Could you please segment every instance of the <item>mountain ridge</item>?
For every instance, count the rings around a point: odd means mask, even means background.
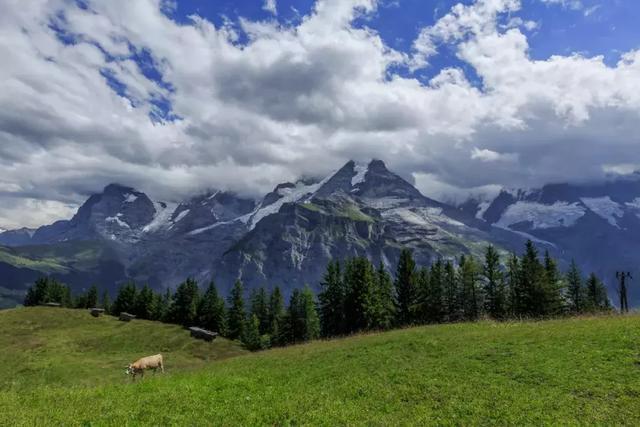
[[[112,290],[125,280],[148,282],[155,288],[172,287],[188,276],[204,282],[215,278],[224,294],[239,277],[250,287],[280,285],[286,294],[307,283],[317,287],[327,261],[353,256],[365,256],[392,269],[402,247],[411,248],[420,264],[428,264],[439,258],[454,258],[464,253],[480,256],[485,245],[492,244],[504,252],[519,250],[525,239],[531,239],[568,262],[567,250],[575,251],[585,227],[603,229],[610,240],[624,239],[603,224],[637,227],[634,219],[626,217],[627,210],[635,209],[636,198],[620,199],[637,190],[638,225],[640,221],[640,187],[632,180],[619,185],[605,184],[600,189],[576,190],[569,185],[553,185],[534,191],[503,191],[494,199],[483,204],[470,201],[460,206],[448,205],[425,196],[410,183],[388,169],[383,161],[374,159],[367,163],[348,162],[322,179],[305,179],[279,184],[258,201],[214,189],[174,203],[154,201],[142,192],[122,184],[110,184],[100,193],[91,195],[72,218],[31,230],[0,233],[0,244],[19,248],[29,246],[55,247],[85,241],[105,246],[124,273],[121,278],[106,286]],[[625,214],[618,219],[618,211],[600,195],[608,192],[611,203],[627,203]],[[578,231],[566,232],[574,219],[582,226]],[[594,260],[583,260],[584,269],[592,268]]]

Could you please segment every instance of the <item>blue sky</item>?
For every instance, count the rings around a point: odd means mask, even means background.
[[[538,0],[524,0],[522,10],[518,15],[525,19],[537,22],[540,26],[529,39],[532,58],[543,59],[555,54],[565,55],[574,52],[581,52],[587,55],[604,55],[608,63],[613,64],[619,59],[620,53],[638,47],[640,40],[638,25],[640,21],[640,3],[632,0],[580,0],[581,7],[574,7],[570,1],[566,5],[548,4]],[[377,31],[388,45],[400,50],[409,51],[412,43],[423,27],[430,25],[445,14],[457,3],[470,4],[475,0],[394,0],[383,3],[375,15],[363,20],[362,24],[369,26]],[[176,10],[167,14],[179,22],[188,22],[188,15],[198,14],[219,25],[226,19],[235,21],[242,17],[253,20],[276,19],[283,24],[295,22],[310,12],[314,4],[313,0],[278,0],[277,5],[278,14],[275,18],[272,13],[264,11],[264,1],[204,0],[178,0]]]
[[[595,181],[640,170],[640,91],[640,3],[634,0],[208,0],[34,0],[27,2],[0,2],[0,55],[4,60],[0,73],[0,103],[11,106],[0,111],[0,228],[37,225],[70,216],[85,198],[114,180],[137,187],[157,199],[178,201],[200,190],[216,188],[259,197],[281,182],[307,175],[323,176],[350,159],[380,158],[431,197],[458,201],[468,197],[489,197],[502,187],[536,187],[551,182]]]

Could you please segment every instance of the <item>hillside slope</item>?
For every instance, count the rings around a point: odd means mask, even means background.
[[[314,343],[224,360],[195,371],[180,367],[168,356],[169,375],[146,378],[137,384],[126,384],[115,374],[109,385],[74,387],[61,386],[4,388],[0,393],[0,424],[80,424],[107,425],[140,424],[223,425],[364,424],[389,425],[407,424],[448,425],[579,424],[640,425],[640,368],[638,364],[640,345],[640,315],[533,322],[459,324],[416,328]],[[84,375],[100,378],[122,369],[116,362],[84,371]],[[41,362],[41,370],[64,362],[63,356],[55,362]],[[114,341],[102,349],[107,355],[113,350]],[[16,309],[10,316],[17,321],[22,312]],[[7,317],[0,316],[0,324],[5,324]],[[76,375],[68,383],[82,380]]]
[[[192,339],[188,331],[178,326],[140,320],[128,323],[122,322],[111,316],[92,317],[87,310],[77,310],[42,307],[35,307],[0,311],[0,391],[33,389],[42,386],[66,387],[71,386],[95,386],[126,382],[124,371],[127,364],[143,356],[162,352],[167,360],[167,370],[180,372],[201,367],[209,362],[246,353],[238,344],[221,338],[209,343]]]

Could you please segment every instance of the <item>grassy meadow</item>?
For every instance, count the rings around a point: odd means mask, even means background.
[[[0,311],[0,425],[348,425],[359,424],[382,425],[578,425],[640,425],[640,315],[612,316],[533,322],[486,322],[422,327],[313,343],[246,355],[236,344],[221,339],[209,344],[189,339],[187,332],[177,327],[142,321],[125,324],[108,317],[95,319],[83,311],[40,308]],[[132,383],[124,378],[124,365],[137,357],[162,351],[166,358],[167,375],[147,375],[143,381]]]

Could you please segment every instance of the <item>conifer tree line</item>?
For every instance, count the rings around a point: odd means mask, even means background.
[[[219,294],[213,281],[202,292],[196,280],[187,279],[172,292],[156,293],[147,284],[139,289],[133,281],[122,286],[112,303],[107,292],[99,300],[97,287],[92,286],[87,293],[72,297],[69,288],[50,278],[39,279],[29,290],[24,305],[37,305],[49,302],[60,302],[63,306],[80,308],[101,307],[111,314],[130,313],[140,318],[178,324],[186,327],[197,326],[217,332],[230,339],[239,339],[250,351],[308,341],[322,337],[340,336],[364,331],[381,330],[411,325],[479,320],[482,316],[498,320],[518,318],[539,318],[607,311],[612,309],[603,284],[594,273],[585,279],[574,261],[565,275],[560,272],[556,261],[546,251],[542,258],[530,240],[522,256],[512,254],[503,261],[494,246],[487,247],[482,260],[464,254],[456,260],[438,260],[429,266],[418,266],[409,250],[402,250],[393,278],[382,263],[375,267],[367,258],[359,257],[328,262],[317,298],[309,287],[293,290],[287,305],[278,286],[268,293],[264,287],[252,290],[247,299],[242,281],[236,281],[226,301]]]

